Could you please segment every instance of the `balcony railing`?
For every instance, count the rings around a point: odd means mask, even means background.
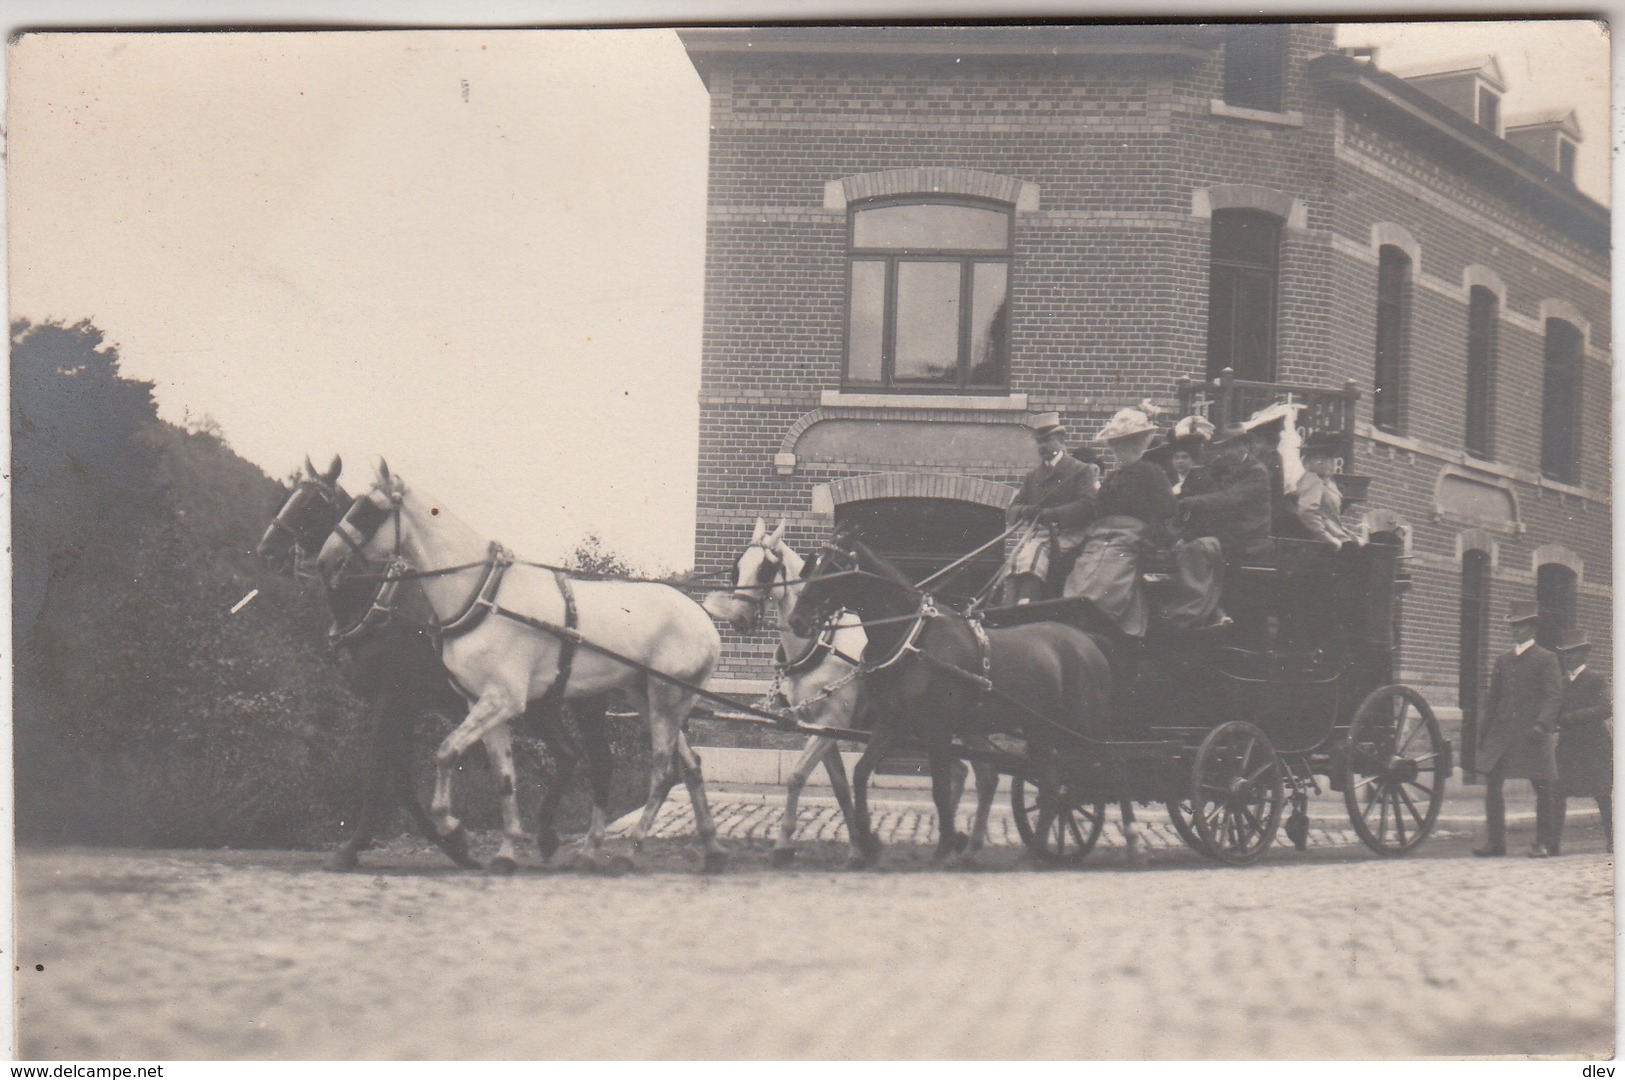
[[[1208,382],[1182,376],[1178,388],[1181,415],[1204,415],[1219,429],[1229,423],[1241,421],[1272,404],[1298,402],[1306,407],[1299,413],[1298,426],[1304,437],[1329,435],[1337,440],[1342,464],[1340,472],[1346,476],[1354,472],[1356,404],[1361,394],[1357,384],[1349,379],[1341,389],[1238,379],[1229,367],[1217,378]]]

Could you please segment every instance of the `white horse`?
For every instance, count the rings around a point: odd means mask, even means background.
[[[354,504],[322,548],[316,564],[327,582],[337,581],[354,555],[374,562],[403,560],[414,568],[443,634],[442,659],[472,704],[465,720],[444,739],[436,754],[436,782],[430,810],[443,837],[462,828],[452,811],[453,784],[459,759],[472,744],[500,731],[567,673],[562,700],[616,695],[647,717],[651,740],[650,789],[644,811],[632,834],[634,852],[639,848],[679,776],[689,791],[707,871],[721,870],[727,859],[707,804],[699,760],[681,731],[696,696],[672,679],[697,687],[708,681],[720,657],[720,637],[709,617],[684,593],[660,583],[576,579],[514,562],[499,546],[487,543],[435,501],[412,491],[381,462],[376,485]],[[525,840],[510,782],[503,792],[504,839],[492,868],[516,867],[516,846]],[[598,863],[607,825],[607,801],[595,790],[590,824],[580,855]],[[581,646],[566,648],[568,636],[544,628],[568,629],[573,621]],[[631,666],[601,652],[600,647],[643,667]]]
[[[801,638],[789,625],[788,617],[800,596],[805,560],[783,541],[784,521],[771,534],[759,516],[748,546],[736,562],[734,592],[708,594],[702,606],[713,616],[742,633],[753,633],[770,598],[777,606],[780,643],[780,685],[796,719],[808,724],[840,728],[868,728],[868,703],[859,667],[868,638],[855,614],[841,613],[818,638]],[[851,835],[852,808],[851,789],[835,737],[810,736],[786,782],[785,809],[771,856],[774,865],[785,866],[793,860],[800,794],[814,771],[822,763]],[[984,846],[992,803],[1000,780],[993,766],[977,765],[978,804],[971,835],[966,839],[964,855],[968,861]],[[955,803],[963,788],[967,771],[964,763],[956,760]]]

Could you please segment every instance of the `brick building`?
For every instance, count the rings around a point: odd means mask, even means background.
[[[1401,603],[1399,673],[1450,717],[1482,690],[1508,601],[1539,596],[1549,630],[1574,621],[1592,631],[1599,666],[1611,655],[1609,212],[1573,187],[1574,116],[1501,117],[1504,77],[1491,56],[1399,75],[1336,47],[1331,25],[693,29],[680,36],[712,99],[697,546],[701,570],[730,566],[758,514],[789,519],[789,541],[805,551],[842,519],[862,520],[895,553],[923,568],[998,533],[1013,487],[1034,460],[1028,430],[1036,415],[1059,413],[1079,443],[1118,408],[1150,398],[1175,411],[1182,377],[1197,400],[1224,369],[1258,396],[1352,390],[1344,471],[1370,477],[1363,506],[1394,509],[1412,525],[1413,587]],[[763,686],[771,640],[729,637],[723,675],[742,692]]]

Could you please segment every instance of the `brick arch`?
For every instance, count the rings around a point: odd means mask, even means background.
[[[1374,253],[1379,253],[1383,247],[1390,246],[1401,249],[1411,261],[1413,274],[1419,273],[1421,264],[1421,246],[1410,231],[1403,226],[1393,222],[1377,222],[1371,227],[1371,248]]]
[[[838,479],[828,485],[833,506],[881,498],[924,498],[949,499],[977,504],[1001,510],[1005,509],[1015,496],[1016,490],[1008,485],[973,477],[954,474],[906,472],[886,472]]]
[[[1559,544],[1546,544],[1536,548],[1531,556],[1531,573],[1538,574],[1540,566],[1554,564],[1563,566],[1575,574],[1576,586],[1584,582],[1584,562],[1575,552]]]
[[[1233,209],[1250,209],[1266,212],[1282,219],[1288,228],[1299,230],[1307,228],[1307,208],[1303,200],[1277,190],[1254,184],[1233,184],[1194,189],[1192,196],[1192,215],[1199,218],[1211,218],[1214,211]]]
[[[1590,322],[1575,304],[1567,300],[1554,298],[1549,298],[1542,301],[1539,308],[1539,314],[1542,330],[1547,319],[1560,319],[1573,325],[1581,334],[1583,347],[1589,348],[1591,343]]]
[[[844,211],[850,203],[865,199],[888,196],[941,194],[982,198],[1013,205],[1019,212],[1033,212],[1039,208],[1040,186],[1014,177],[961,168],[927,167],[891,170],[851,175],[827,181],[825,185],[825,209]]]
[[[1486,266],[1475,264],[1464,268],[1462,279],[1463,291],[1469,293],[1473,287],[1484,287],[1496,295],[1501,306],[1505,306],[1507,288],[1504,281],[1496,271]]]

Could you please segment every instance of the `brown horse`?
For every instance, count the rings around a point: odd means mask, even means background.
[[[1060,809],[1061,778],[1058,751],[1070,734],[1099,734],[1107,725],[1111,677],[1108,661],[1092,637],[1071,625],[1049,622],[986,630],[968,617],[940,609],[895,567],[849,533],[837,533],[805,571],[802,594],[789,619],[797,634],[810,635],[824,618],[843,607],[858,614],[868,637],[865,659],[876,718],[874,734],[854,771],[853,849],[848,865],[867,866],[877,858],[881,846],[872,829],[866,796],[868,779],[877,763],[905,737],[923,746],[931,767],[933,796],[939,818],[938,860],[951,856],[955,846],[951,772],[954,739],[976,743],[995,733],[1024,734],[1039,790],[1039,816],[1034,835],[1044,838]]]

